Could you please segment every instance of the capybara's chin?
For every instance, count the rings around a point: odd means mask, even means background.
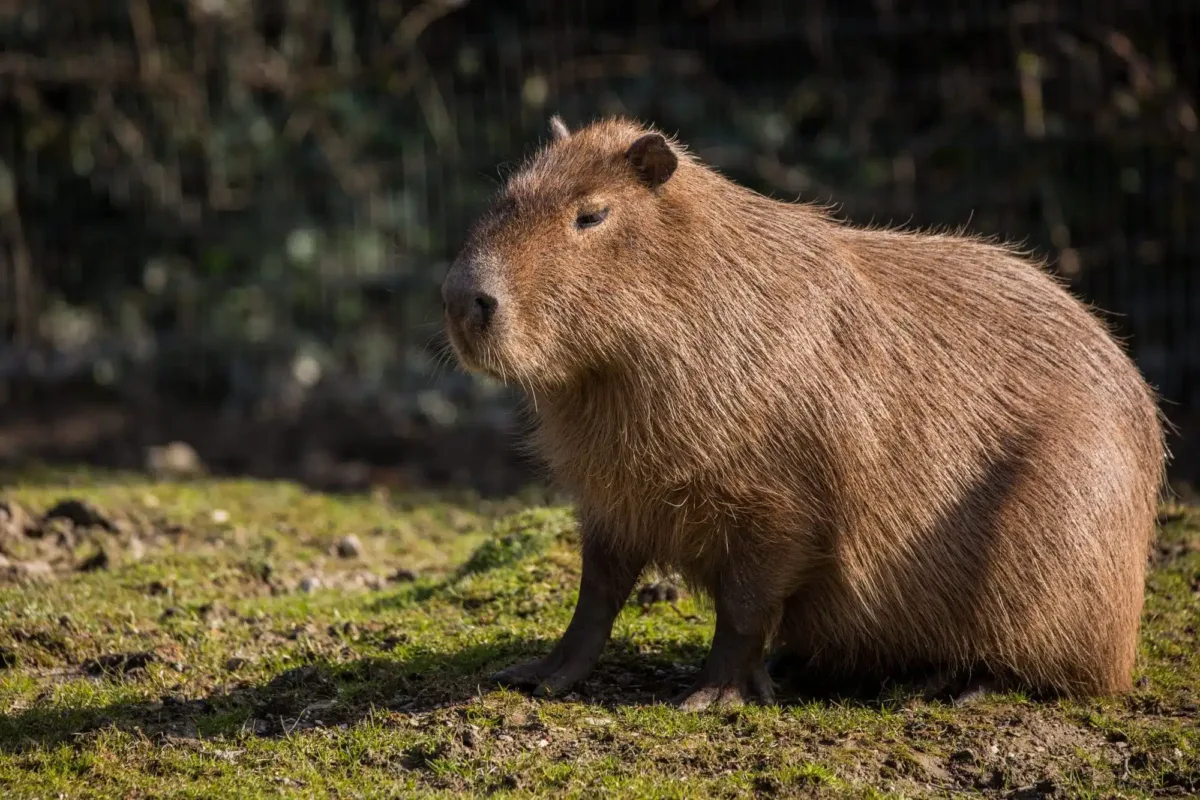
[[[769,645],[781,645],[807,668],[831,674],[895,676],[920,668],[950,675],[993,674],[1033,692],[1095,696],[1129,689],[1140,626],[1144,578],[1166,458],[1162,421],[1153,392],[1100,320],[1024,252],[965,234],[858,228],[834,219],[821,207],[766,198],[724,178],[659,132],[620,118],[600,121],[573,132],[555,118],[550,141],[513,173],[471,231],[443,286],[448,326],[481,332],[477,340],[456,342],[463,363],[519,385],[532,395],[534,448],[578,504],[583,560],[576,614],[561,640],[544,658],[504,669],[495,677],[548,694],[564,691],[590,673],[635,582],[649,565],[676,571],[715,601],[716,629],[705,668],[677,702],[689,710],[774,696],[762,657]]]

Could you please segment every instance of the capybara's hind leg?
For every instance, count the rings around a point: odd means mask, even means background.
[[[752,699],[766,705],[775,703],[774,686],[762,660],[762,639],[754,635],[741,635],[718,622],[717,630],[709,656],[700,675],[693,685],[673,699],[672,703],[684,711],[702,711],[711,707],[736,709]]]
[[[692,686],[672,701],[680,708],[689,711],[700,711],[715,705],[719,707],[737,707],[752,698],[766,705],[775,703],[774,689],[764,661],[764,646],[777,627],[783,611],[783,597],[768,580],[749,579],[752,572],[746,564],[726,565],[713,588],[717,614],[716,627],[710,650],[700,674]]]

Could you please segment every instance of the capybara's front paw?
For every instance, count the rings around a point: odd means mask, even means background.
[[[495,672],[490,676],[492,681],[503,686],[524,688],[536,686],[549,671],[545,664],[545,659],[538,659],[532,661],[515,664]]]
[[[533,696],[547,698],[559,696],[567,692],[578,682],[589,674],[594,665],[594,660],[582,657],[573,657],[557,658],[550,656],[546,658],[514,665],[496,672],[491,677],[494,682],[506,686],[524,688],[533,688]]]

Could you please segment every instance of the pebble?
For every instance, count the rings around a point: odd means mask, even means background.
[[[140,538],[132,538],[129,543],[128,548],[128,555],[131,560],[136,561],[143,559],[146,553],[146,546]]]
[[[321,586],[321,582],[319,578],[315,576],[307,576],[300,581],[299,586],[299,591],[306,593],[310,593],[320,588]]]
[[[185,442],[175,440],[164,446],[149,447],[146,452],[145,461],[147,471],[161,478],[168,477],[179,478],[197,476],[204,473],[204,465],[195,449]]]
[[[343,558],[354,558],[360,555],[362,551],[362,545],[359,539],[353,535],[348,535],[339,540],[336,545],[336,551],[339,556]]]

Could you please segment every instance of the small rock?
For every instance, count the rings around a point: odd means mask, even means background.
[[[343,558],[354,558],[359,556],[362,551],[362,546],[360,541],[355,535],[347,535],[337,542],[336,547],[337,555]]]
[[[205,470],[203,463],[195,449],[185,442],[173,441],[164,446],[152,446],[147,449],[145,459],[147,471],[159,478],[173,477],[178,478],[201,476]]]
[[[952,761],[960,763],[973,763],[977,762],[978,758],[977,754],[971,749],[962,749],[953,753],[950,757]]]
[[[364,572],[356,576],[356,582],[368,590],[375,591],[382,589],[385,582],[382,577],[371,572]]]
[[[225,669],[229,672],[236,672],[249,663],[247,659],[241,657],[233,656],[228,659],[225,663]]]
[[[306,593],[310,593],[315,591],[321,587],[321,582],[319,578],[315,576],[307,576],[301,580],[298,587],[301,592]]]
[[[94,507],[83,501],[75,499],[65,499],[55,505],[45,513],[43,519],[48,522],[52,520],[60,519],[68,521],[76,527],[81,528],[97,527],[112,533],[117,532],[117,528],[110,520]]]
[[[140,561],[145,557],[146,551],[146,546],[141,539],[135,537],[130,540],[128,546],[128,556],[131,561]]]
[[[395,571],[389,576],[388,581],[395,583],[403,583],[415,581],[418,576],[412,569],[400,568]]]

